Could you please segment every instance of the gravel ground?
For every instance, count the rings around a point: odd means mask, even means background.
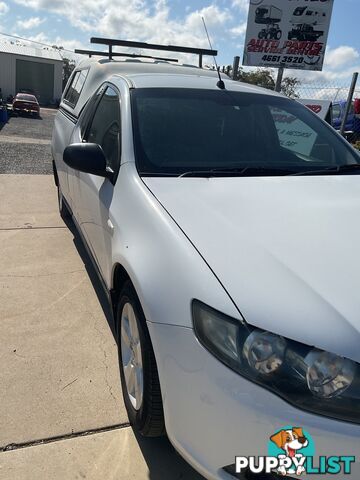
[[[41,109],[41,118],[22,117],[11,117],[8,123],[4,125],[0,123],[0,174],[52,174],[52,162],[50,145],[53,126],[56,110],[48,109]]]

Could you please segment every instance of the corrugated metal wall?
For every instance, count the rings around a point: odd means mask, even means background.
[[[0,86],[4,100],[9,95],[15,95],[19,86],[24,89],[36,90],[30,86],[26,86],[28,82],[33,84],[34,80],[42,69],[49,72],[47,65],[51,67],[53,75],[45,74],[47,82],[51,82],[51,85],[42,85],[42,89],[45,93],[44,98],[40,98],[41,103],[46,103],[52,100],[60,99],[62,92],[62,62],[48,59],[45,59],[0,52]],[[27,68],[21,67],[23,73],[17,74],[17,59],[27,63]],[[35,67],[39,64],[45,64],[46,66]],[[33,63],[35,65],[28,65]],[[20,62],[19,64],[25,65]]]
[[[47,105],[53,100],[54,80],[54,64],[43,63],[32,61],[16,59],[16,91],[19,92],[21,91],[35,94],[40,104]]]

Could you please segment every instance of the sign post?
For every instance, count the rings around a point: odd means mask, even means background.
[[[239,56],[235,56],[234,58],[232,74],[233,80],[237,80],[239,65],[240,60]]]
[[[281,87],[284,71],[284,67],[282,66],[280,66],[278,70],[277,81],[276,79],[275,90],[277,92],[281,92]]]
[[[243,60],[243,66],[249,66],[279,68],[279,73],[276,88],[279,92],[284,68],[321,71],[323,66],[324,59],[334,0],[250,0],[250,4]]]
[[[348,95],[344,116],[341,124],[340,133],[343,136],[345,136],[345,130],[348,117],[350,111],[351,105],[355,90],[359,74],[360,73],[356,72],[353,75],[351,86]]]

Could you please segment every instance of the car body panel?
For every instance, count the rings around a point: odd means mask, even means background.
[[[87,101],[95,92],[100,85],[108,80],[115,75],[123,76],[127,79],[133,74],[141,73],[166,74],[174,73],[181,76],[198,76],[200,71],[201,76],[209,76],[216,80],[217,76],[216,71],[208,69],[202,69],[189,65],[178,65],[160,61],[141,61],[134,59],[113,60],[103,59],[98,60],[93,58],[82,60],[74,70],[68,82],[61,100],[60,107],[78,117],[81,113]],[[63,100],[68,88],[76,71],[89,69],[88,76],[78,101],[73,109]]]
[[[336,475],[336,479],[343,480],[347,478],[358,479],[360,475],[360,465],[358,456],[360,441],[360,426],[333,420],[301,411],[270,392],[248,381],[222,364],[207,351],[199,342],[191,329],[148,323],[149,328],[154,346],[162,389],[166,392],[164,396],[164,408],[168,437],[178,451],[201,473],[208,479],[214,480],[234,478],[221,470],[224,466],[233,464],[236,456],[251,456],[268,455],[268,445],[271,434],[288,425],[300,426],[310,434],[315,442],[316,456],[354,456],[358,459],[353,466],[351,475]],[[328,478],[328,475],[310,475],[310,478]]]
[[[134,164],[130,162],[121,167],[111,207],[110,219],[114,226],[112,242],[113,265],[119,264],[123,266],[131,278],[141,302],[146,317],[149,321],[184,326],[192,329],[191,304],[192,298],[200,298],[214,307],[241,321],[241,316],[207,265],[187,238],[138,176]]]
[[[232,178],[147,178],[143,179],[159,201],[169,212],[208,262],[246,319],[251,325],[360,361],[360,297],[353,294],[360,289],[360,259],[356,254],[357,240],[360,236],[360,225],[356,220],[360,214],[359,176],[343,176]],[[332,335],[323,334],[331,327]]]
[[[355,247],[360,230],[356,220],[360,209],[360,192],[356,176],[277,177],[247,178],[160,178],[140,177],[135,164],[131,115],[130,92],[132,88],[175,87],[216,89],[217,72],[153,62],[93,60],[89,59],[76,68],[90,68],[76,107],[72,109],[62,101],[55,123],[52,151],[61,190],[70,206],[77,225],[95,262],[108,293],[115,289],[114,274],[119,265],[125,270],[134,286],[145,315],[158,366],[168,436],[175,447],[207,479],[222,480],[231,478],[221,467],[234,463],[235,455],[257,455],[264,453],[271,434],[279,428],[291,424],[306,428],[315,439],[317,453],[325,455],[358,455],[360,426],[309,414],[291,406],[274,394],[248,381],[222,364],[199,343],[193,331],[192,300],[197,299],[239,322],[247,321],[252,325],[359,360],[359,301],[356,294],[360,282],[359,265]],[[122,130],[121,166],[116,181],[73,170],[63,163],[63,151],[69,144],[82,142],[81,128],[86,119],[88,101],[105,81],[115,86],[120,94]],[[224,79],[227,89],[269,95],[273,92]],[[355,479],[360,475],[358,462],[353,469]]]
[[[76,207],[70,192],[69,181],[69,175],[71,175],[70,168],[63,162],[63,153],[67,145],[71,143],[72,136],[75,126],[74,122],[60,110],[59,110],[55,117],[51,146],[52,157],[55,163],[57,175],[60,183],[62,193],[66,199],[71,209],[75,213]]]

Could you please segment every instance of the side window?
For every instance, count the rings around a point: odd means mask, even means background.
[[[121,141],[120,99],[118,94],[112,87],[107,87],[98,105],[95,113],[88,130],[86,140],[90,143],[95,143],[101,145],[107,160],[107,165],[116,172],[118,170],[120,163]]]
[[[89,129],[89,125],[94,115],[99,100],[104,92],[104,87],[100,87],[92,97],[88,101],[84,106],[84,110],[81,117],[80,124],[80,128],[81,136],[86,142],[86,134]]]
[[[88,74],[88,69],[84,70],[80,70],[75,73],[64,97],[64,101],[68,104],[73,108],[76,106]]]

